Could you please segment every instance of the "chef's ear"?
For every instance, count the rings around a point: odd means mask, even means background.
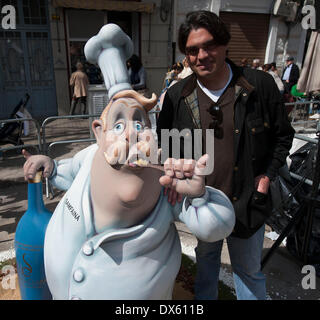
[[[103,132],[103,121],[101,119],[97,119],[92,122],[92,130],[93,130],[97,143],[102,138]]]

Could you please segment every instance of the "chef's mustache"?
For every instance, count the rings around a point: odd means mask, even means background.
[[[145,160],[151,163],[157,164],[159,159],[159,154],[158,150],[157,145],[154,141],[150,140],[141,140],[131,145],[126,139],[121,139],[110,144],[104,152],[105,159],[111,166],[120,165],[126,165],[129,163],[133,163],[138,160],[141,159]]]

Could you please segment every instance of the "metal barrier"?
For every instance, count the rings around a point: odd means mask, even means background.
[[[313,219],[315,209],[320,207],[318,197],[319,193],[320,169],[320,151],[319,147],[320,125],[318,121],[317,128],[317,139],[312,138],[297,134],[295,134],[295,138],[304,141],[313,143],[317,145],[316,156],[316,160],[313,166],[313,175],[311,180],[289,171],[291,177],[299,181],[298,188],[305,183],[311,186],[311,190],[308,194],[301,197],[302,199],[299,204],[299,207],[285,227],[275,242],[261,261],[261,270],[262,270],[273,254],[285,238],[289,235],[291,231],[305,215],[305,227],[301,231],[303,234],[303,240],[302,247],[297,252],[300,259],[303,259],[304,264],[309,264],[308,257],[308,252],[311,236],[312,235]]]
[[[38,149],[38,152],[41,152],[42,146],[41,139],[40,126],[37,120],[32,118],[18,118],[16,119],[12,119],[0,120],[1,125],[2,124],[9,123],[23,122],[27,121],[31,121],[35,123],[37,134],[37,139],[38,143],[37,145],[31,144],[24,144],[13,146],[2,148],[0,148],[0,153],[1,155],[3,151],[7,151],[16,149],[20,149],[29,147],[33,147]]]
[[[58,116],[54,116],[46,118],[43,122],[41,126],[42,132],[42,150],[45,155],[48,155],[48,152],[50,148],[51,147],[58,144],[78,143],[81,142],[90,141],[94,141],[96,140],[91,138],[89,139],[76,139],[62,140],[55,142],[51,143],[48,148],[47,146],[46,129],[46,128],[49,123],[58,120],[69,119],[69,120],[73,119],[96,118],[100,116],[99,114],[95,114],[91,115],[74,115]],[[88,126],[88,127],[90,131],[90,126]]]
[[[315,105],[319,106],[320,105],[320,101],[318,100],[310,100],[306,101],[298,101],[290,103],[285,103],[285,107],[287,108],[293,106],[293,108],[289,113],[291,116],[291,123],[297,125],[303,125],[307,124],[311,125],[315,124],[318,121],[316,120],[307,119],[305,118],[309,116],[311,110],[313,111]],[[303,118],[303,120],[300,119]],[[301,107],[300,109],[298,108]]]
[[[302,134],[296,134],[293,136],[297,139],[312,143],[314,144],[318,144],[318,139],[313,138],[301,135]],[[310,186],[314,185],[313,184],[313,181],[311,180],[289,171],[289,172],[291,176],[292,177],[297,180],[302,181]],[[318,126],[320,127],[319,123]],[[320,187],[319,188],[320,190]]]

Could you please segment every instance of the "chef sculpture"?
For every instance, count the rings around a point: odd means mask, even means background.
[[[67,191],[56,208],[47,228],[44,248],[45,270],[48,284],[54,299],[172,299],[173,286],[181,264],[181,245],[174,221],[183,221],[196,237],[204,241],[213,242],[227,237],[233,230],[235,219],[232,205],[224,193],[213,188],[205,186],[204,168],[209,160],[207,155],[202,156],[199,160],[185,163],[181,160],[168,159],[161,170],[151,164],[158,160],[157,144],[150,127],[150,123],[147,113],[155,106],[157,98],[154,94],[149,99],[132,90],[127,74],[126,61],[132,54],[133,46],[130,38],[115,24],[107,24],[85,45],[85,54],[88,61],[99,65],[102,72],[110,101],[104,110],[99,120],[93,121],[92,126],[97,142],[77,154],[71,159],[56,161],[44,155],[31,155],[25,152],[26,162],[24,166],[25,179],[32,178],[40,167],[44,167],[44,176],[48,176],[53,186]],[[169,187],[186,196],[183,201],[172,206],[164,195],[164,187]]]

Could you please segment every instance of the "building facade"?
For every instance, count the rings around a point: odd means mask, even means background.
[[[236,63],[240,63],[241,58],[246,58],[250,61],[255,58],[259,58],[262,64],[275,61],[280,69],[282,69],[286,55],[294,56],[299,67],[301,67],[304,55],[307,31],[302,28],[299,21],[288,21],[288,17],[281,15],[274,15],[275,0],[199,0],[195,1],[183,0],[151,0],[133,1],[89,0],[85,1],[69,0],[0,0],[1,5],[11,4],[17,8],[17,30],[0,30],[0,58],[2,71],[0,77],[0,87],[1,115],[3,119],[17,99],[26,91],[31,95],[31,113],[36,117],[68,114],[70,106],[71,94],[69,79],[77,61],[83,62],[91,84],[99,86],[103,82],[98,67],[86,63],[83,51],[84,45],[89,38],[96,34],[105,23],[117,23],[132,38],[134,45],[134,52],[140,56],[147,73],[147,85],[150,91],[159,95],[166,72],[173,63],[184,58],[177,48],[177,35],[179,27],[187,12],[205,9],[217,13],[228,26],[232,37],[229,46],[229,57]]]

